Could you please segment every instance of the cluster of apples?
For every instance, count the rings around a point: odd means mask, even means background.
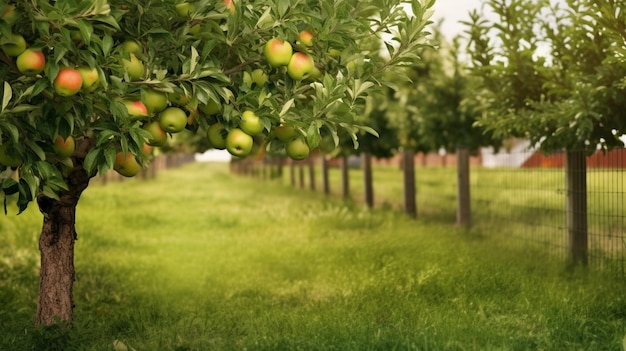
[[[254,111],[246,110],[241,115],[240,121],[236,127],[228,130],[224,124],[220,122],[215,123],[210,126],[207,133],[209,142],[215,149],[225,149],[235,157],[245,157],[256,153],[256,149],[260,148],[266,137],[264,133],[264,126],[260,118]],[[274,68],[285,67],[288,75],[295,81],[318,78],[321,74],[310,54],[306,52],[305,48],[313,46],[313,34],[307,30],[301,30],[298,37],[298,45],[304,50],[295,50],[292,44],[279,38],[273,38],[267,41],[263,48],[263,53],[269,65]],[[285,123],[272,127],[269,136],[277,139],[285,145],[285,153],[294,160],[304,160],[310,154],[310,148],[305,139],[293,126]],[[268,75],[259,67],[249,72],[243,72],[243,80],[246,85],[251,86],[262,87],[268,80]]]

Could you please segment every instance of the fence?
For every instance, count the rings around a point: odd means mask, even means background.
[[[585,264],[599,269],[615,271],[626,278],[626,179],[624,175],[626,168],[626,150],[617,150],[606,155],[596,154],[586,158],[587,169],[574,177],[583,179],[585,185],[584,194],[577,194],[567,183],[568,177],[563,153],[547,156],[524,150],[515,150],[508,153],[494,155],[486,150],[481,156],[472,158],[469,172],[471,220],[472,228],[499,235],[505,240],[540,246],[548,255],[567,260],[571,255],[573,242],[581,229],[572,230],[572,223],[584,224]],[[341,163],[336,160],[325,160],[319,157],[300,162],[245,160],[232,164],[235,171],[268,178],[279,175],[293,186],[324,192],[330,195],[350,197],[358,201],[368,201],[361,160],[353,159],[343,163],[350,172],[342,172]],[[419,155],[415,156],[415,183],[417,190],[417,218],[454,223],[457,215],[457,176],[455,155]],[[373,206],[403,207],[403,179],[399,159],[373,161]],[[585,200],[582,209],[568,206],[569,197],[581,198]],[[287,165],[288,171],[282,171],[281,165]],[[336,166],[329,169],[323,166]]]

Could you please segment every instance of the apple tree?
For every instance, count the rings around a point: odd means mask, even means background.
[[[567,170],[566,176],[570,257],[573,263],[586,263],[587,241],[585,156],[594,152],[623,146],[622,136],[626,133],[626,124],[622,114],[626,108],[625,89],[626,63],[624,59],[626,39],[626,14],[621,1],[577,0],[558,1],[540,0],[532,2],[518,0],[491,0],[486,2],[494,20],[482,13],[473,12],[467,25],[471,40],[469,48],[475,74],[480,80],[477,97],[483,101],[486,107],[478,123],[499,136],[527,138],[543,152],[566,150]]]
[[[299,158],[318,145],[323,129],[337,142],[339,131],[355,138],[360,131],[376,132],[358,121],[363,100],[388,85],[384,73],[417,60],[416,50],[426,43],[422,32],[424,14],[435,0],[332,0],[310,1],[257,0],[191,1],[70,0],[62,1],[34,0],[0,3],[0,92],[0,182],[6,206],[14,201],[20,213],[33,201],[44,215],[40,239],[41,267],[36,324],[49,325],[73,320],[74,253],[76,209],[80,197],[92,177],[113,170],[130,178],[149,163],[154,148],[168,146],[172,139],[196,144],[199,148],[224,148],[238,157],[247,157],[257,146],[272,151],[294,149],[292,157]],[[380,37],[388,55],[380,55],[380,48],[362,47],[363,42]],[[360,62],[351,70],[349,62]]]

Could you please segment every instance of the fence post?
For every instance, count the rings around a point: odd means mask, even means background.
[[[415,165],[414,156],[415,154],[413,150],[404,149],[402,153],[402,164],[401,164],[403,175],[404,210],[406,214],[413,218],[417,218],[416,192],[415,181]]]
[[[470,170],[469,159],[470,155],[468,147],[460,146],[456,149],[457,157],[457,225],[467,228],[470,227],[471,220],[470,203]]]
[[[372,208],[374,204],[373,184],[372,173],[371,158],[371,154],[366,152],[361,155],[362,159],[364,176],[364,192],[366,205],[370,208]]]
[[[566,151],[566,187],[567,197],[566,202],[567,218],[568,238],[569,258],[572,265],[580,264],[586,267],[587,263],[588,234],[587,211],[586,155],[583,151]]]
[[[341,168],[342,190],[342,196],[347,199],[350,195],[349,182],[349,171],[348,156],[342,156],[341,159]]]
[[[330,193],[329,172],[328,160],[324,154],[322,154],[321,157],[322,176],[323,186],[323,190],[324,194],[329,195]]]
[[[307,159],[307,161],[309,169],[309,181],[310,179],[309,187],[311,191],[315,191],[316,189],[315,169],[315,165],[314,158],[316,158],[312,156]]]

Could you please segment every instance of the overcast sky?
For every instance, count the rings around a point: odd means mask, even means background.
[[[436,0],[434,7],[434,13],[432,19],[436,24],[441,19],[443,19],[442,28],[442,32],[447,39],[451,39],[455,36],[462,33],[466,28],[465,26],[459,23],[459,21],[465,21],[469,18],[468,13],[474,9],[479,9],[484,0]]]

